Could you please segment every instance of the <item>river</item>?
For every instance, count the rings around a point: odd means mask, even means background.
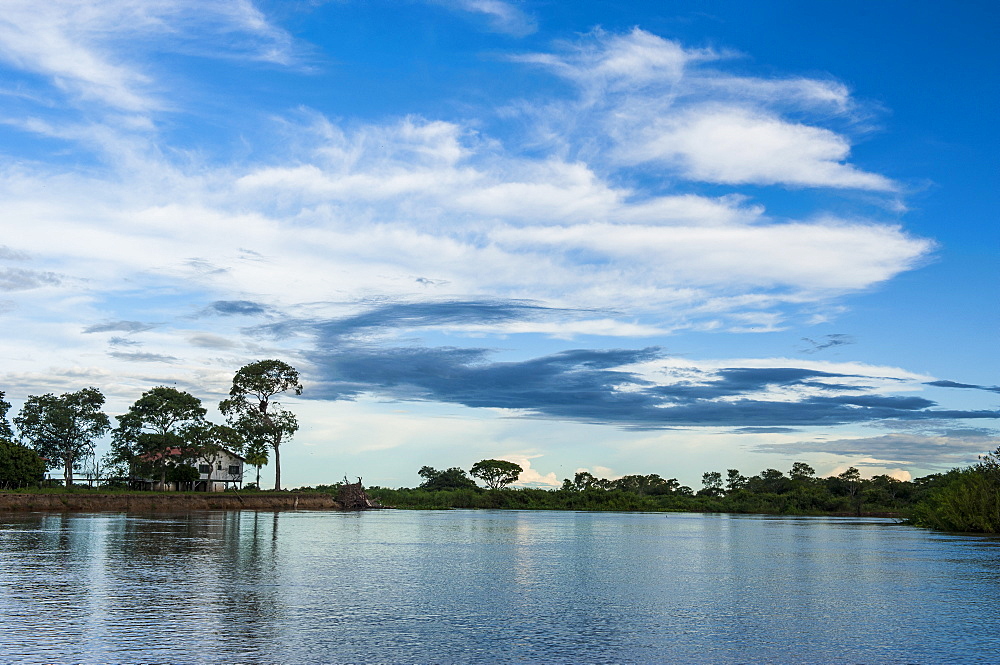
[[[1000,539],[937,534],[884,519],[808,518],[721,515],[504,511],[250,512],[207,511],[173,515],[108,513],[29,513],[0,515],[0,662],[13,663],[1000,663]]]

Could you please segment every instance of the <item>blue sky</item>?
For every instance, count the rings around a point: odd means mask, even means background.
[[[306,392],[289,403],[303,426],[281,455],[286,483],[294,487],[361,475],[369,485],[414,485],[421,465],[466,467],[485,457],[519,461],[527,484],[552,487],[582,468],[606,477],[652,472],[698,486],[702,471],[738,468],[746,474],[807,461],[825,476],[856,465],[865,473],[914,477],[964,464],[997,447],[997,149],[997,14],[987,3],[869,2],[516,2],[473,0],[197,3],[189,0],[71,0],[42,4],[12,0],[0,16],[0,189],[5,203],[0,248],[0,315],[4,323],[0,387],[17,409],[28,395],[100,387],[118,414],[152,385],[178,385],[215,406],[237,368],[258,358],[282,358],[302,370]]]

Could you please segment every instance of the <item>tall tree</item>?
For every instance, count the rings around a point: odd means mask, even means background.
[[[13,438],[13,433],[6,417],[7,413],[11,407],[11,404],[3,399],[5,395],[4,391],[0,391],[0,438],[5,438],[9,439]]]
[[[470,470],[471,475],[484,481],[489,489],[502,489],[511,483],[516,482],[523,470],[521,466],[515,463],[504,460],[489,459],[476,462]]]
[[[167,469],[171,465],[184,463],[193,457],[187,446],[186,432],[189,427],[203,422],[206,411],[200,400],[189,393],[172,387],[158,386],[146,392],[122,415],[116,417],[119,424],[113,431],[112,448],[112,460],[129,466],[137,464],[147,470],[160,473],[161,481],[165,481]]]
[[[98,388],[90,387],[76,392],[56,396],[52,394],[29,396],[14,422],[23,441],[27,441],[36,452],[47,460],[50,468],[62,467],[66,489],[73,486],[73,469],[83,458],[93,454],[95,441],[111,429],[109,417],[101,410],[106,399]]]
[[[300,396],[303,388],[299,381],[298,371],[280,360],[261,360],[244,366],[235,374],[230,392],[230,398],[221,402],[219,408],[234,428],[242,434],[251,445],[255,442],[264,443],[274,450],[275,472],[275,490],[281,490],[280,461],[280,445],[295,433],[299,426],[295,416],[272,398],[287,391]]]

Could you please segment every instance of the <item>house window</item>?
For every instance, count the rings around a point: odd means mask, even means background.
[[[221,471],[223,468],[223,466],[221,462],[220,461],[217,465],[217,470]]]
[[[240,467],[237,465],[229,465],[229,475],[232,476],[238,476],[240,473]]]
[[[199,474],[206,474],[206,475],[211,473],[211,466],[207,464],[203,464],[199,465]]]

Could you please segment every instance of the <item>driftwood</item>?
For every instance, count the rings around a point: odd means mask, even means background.
[[[345,510],[363,510],[383,507],[377,501],[373,501],[365,492],[362,485],[362,479],[358,478],[358,483],[349,483],[345,476],[344,482],[337,494],[336,499]]]

